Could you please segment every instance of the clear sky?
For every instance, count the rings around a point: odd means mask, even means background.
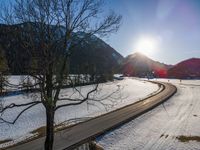
[[[141,46],[141,38],[153,39],[157,43],[152,48],[151,52],[147,53],[147,55],[156,60],[170,64],[175,64],[180,61],[193,57],[200,57],[200,0],[105,0],[105,8],[114,10],[116,13],[120,13],[123,17],[123,22],[119,31],[115,34],[113,34],[109,37],[104,39],[108,43],[120,53],[124,56],[126,56],[136,51],[139,42]],[[146,41],[146,42],[148,46],[148,41]]]

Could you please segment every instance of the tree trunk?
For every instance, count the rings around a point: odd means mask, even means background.
[[[49,109],[47,107],[46,112],[46,135],[45,146],[45,150],[53,150],[54,134],[54,115],[55,113],[53,108]]]

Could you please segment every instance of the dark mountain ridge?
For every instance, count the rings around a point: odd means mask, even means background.
[[[102,40],[94,35],[90,36],[86,36],[87,33],[81,32],[72,33],[72,43],[77,44],[75,43],[81,42],[71,50],[74,52],[71,54],[69,63],[70,67],[70,73],[86,73],[88,66],[93,66],[93,68],[98,68],[99,73],[114,72],[119,66],[123,59],[123,56]],[[13,25],[8,25],[0,24],[0,44],[3,50],[8,63],[8,67],[10,68],[10,74],[25,74],[27,69],[33,64],[33,56],[41,57],[42,55],[37,47],[37,46],[35,50],[30,52],[21,45],[22,36],[26,36],[26,31],[32,28],[33,32],[37,33],[37,27],[41,24],[37,23],[33,23],[27,22],[29,23],[25,23]],[[58,28],[56,28],[52,25],[49,27],[53,34],[52,36],[55,37],[55,40],[59,41],[61,44],[57,44],[59,50],[56,52],[60,53],[64,53],[61,46],[64,36],[65,28],[61,26]],[[32,41],[36,44],[34,45],[39,45],[39,36],[36,34],[34,34],[34,41]],[[31,41],[27,39],[27,43]],[[85,36],[88,38],[82,39]],[[43,25],[46,26],[48,25]]]

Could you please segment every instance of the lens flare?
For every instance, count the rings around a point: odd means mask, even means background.
[[[143,37],[139,38],[135,45],[135,50],[138,52],[142,53],[146,55],[150,55],[154,53],[156,50],[158,43],[158,42],[155,38],[151,37]]]

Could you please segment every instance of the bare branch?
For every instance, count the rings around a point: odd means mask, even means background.
[[[74,101],[72,102],[82,101],[82,99],[78,99],[66,98],[59,98],[58,101]]]
[[[55,110],[57,110],[63,107],[71,106],[75,105],[79,105],[83,103],[89,99],[90,94],[91,94],[97,90],[98,86],[98,83],[95,88],[89,92],[88,92],[86,97],[80,101],[75,103],[71,103],[60,105],[55,108]]]
[[[21,107],[25,106],[38,104],[42,102],[40,101],[35,101],[31,102],[22,104],[18,104],[12,103],[0,109],[0,113],[2,113],[8,109],[11,109],[17,107]]]
[[[21,111],[16,117],[13,121],[8,121],[4,119],[1,117],[0,116],[0,120],[1,122],[0,123],[5,123],[11,124],[15,124],[15,123],[23,113],[31,108],[36,105],[40,103],[35,103],[31,105]],[[12,106],[12,108],[13,108],[13,107]]]

